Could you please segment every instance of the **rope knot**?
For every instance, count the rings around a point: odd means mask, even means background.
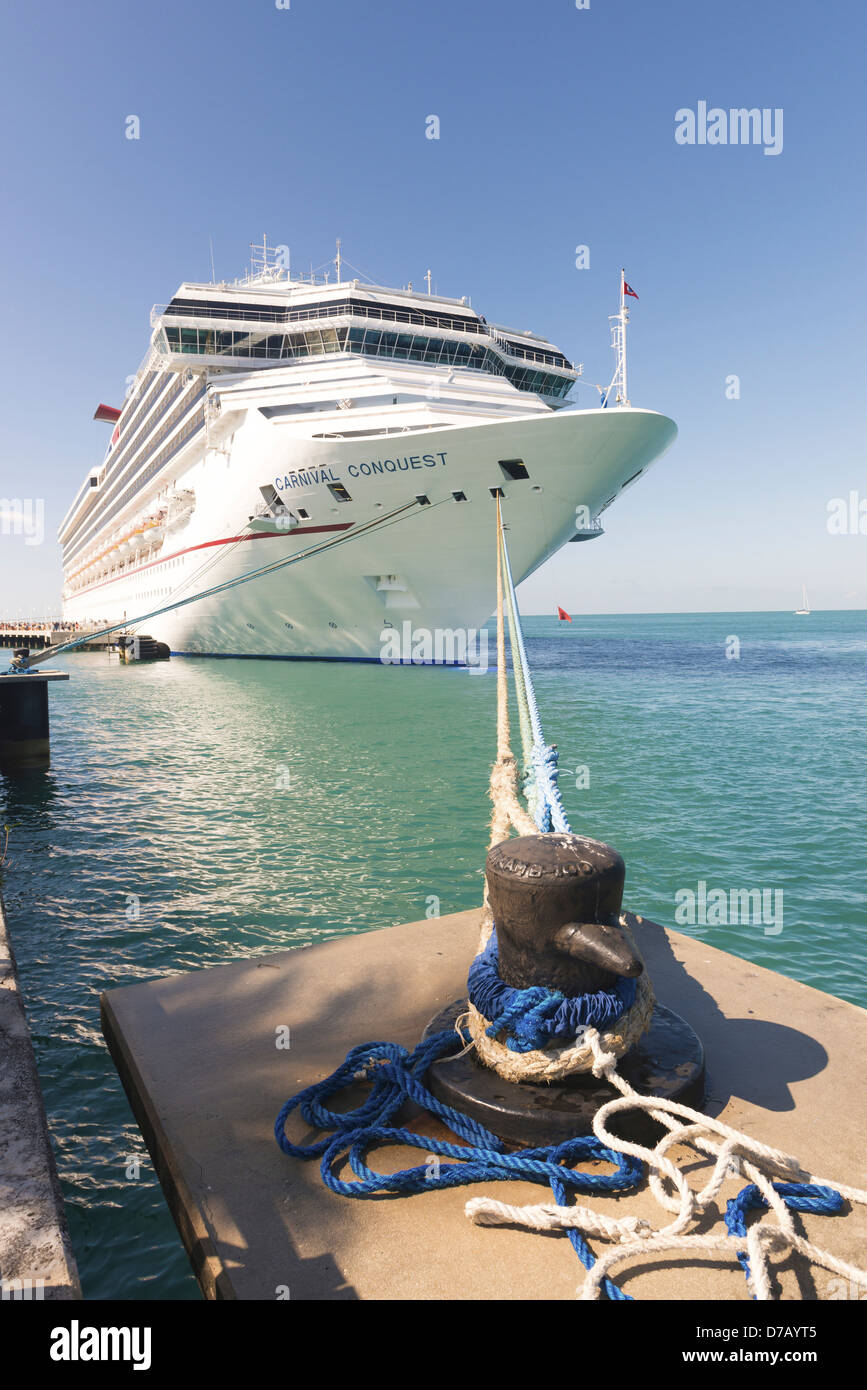
[[[491,1038],[506,1032],[506,1047],[510,1052],[525,1053],[568,1041],[574,1046],[582,1042],[589,1028],[604,1028],[631,1009],[636,997],[636,980],[621,979],[611,988],[569,997],[559,991],[536,986],[521,990],[508,985],[500,977],[496,926],[484,948],[474,960],[468,976],[468,991],[470,1002],[487,1022],[485,1032]]]
[[[625,1244],[634,1239],[650,1239],[655,1233],[655,1228],[645,1219],[633,1215],[620,1219],[618,1223],[621,1229],[620,1242]]]
[[[617,1056],[611,1051],[604,1051],[598,1033],[594,1030],[590,1030],[588,1040],[593,1054],[592,1073],[596,1079],[608,1079],[616,1066]]]

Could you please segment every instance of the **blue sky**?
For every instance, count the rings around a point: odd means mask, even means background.
[[[815,608],[867,608],[867,535],[829,535],[828,500],[867,492],[864,434],[863,246],[865,225],[863,67],[867,22],[856,1],[736,0],[713,6],[678,0],[593,0],[580,11],[572,0],[445,0],[420,6],[388,0],[294,0],[283,10],[271,0],[162,0],[140,4],[49,2],[6,9],[0,22],[3,219],[0,239],[5,327],[1,345],[0,497],[45,500],[45,542],[0,533],[0,611],[28,614],[56,608],[61,581],[55,528],[84,475],[105,451],[105,428],[90,419],[98,400],[118,403],[147,346],[149,307],[168,299],[182,279],[208,279],[211,235],[219,279],[244,270],[252,238],[290,244],[296,265],[327,261],[339,234],[349,261],[383,284],[420,283],[429,265],[441,294],[466,295],[492,320],[545,333],[598,382],[612,373],[607,317],[615,308],[620,264],[642,298],[631,308],[630,393],[633,402],[669,413],[681,428],[676,448],[609,512],[606,538],[563,551],[522,588],[526,611],[549,611],[556,601],[578,612],[792,609],[805,581]],[[676,144],[675,111],[710,106],[783,108],[783,150],[771,157],[758,146]],[[140,117],[141,140],[124,138],[125,119]],[[441,139],[424,138],[429,114],[440,116]],[[577,245],[590,246],[590,269],[575,269]],[[726,377],[740,377],[740,400],[726,399]]]

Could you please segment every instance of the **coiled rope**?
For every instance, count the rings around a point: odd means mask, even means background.
[[[595,1026],[576,1017],[576,1031],[563,1049],[551,1048],[562,1032],[556,1021],[563,997],[544,990],[510,991],[495,982],[496,936],[486,889],[478,957],[471,968],[470,995],[495,1017],[490,1021],[470,1000],[466,1030],[436,1034],[411,1053],[399,1045],[379,1042],[356,1046],[333,1074],[287,1100],[276,1120],[275,1137],[283,1153],[302,1159],[320,1158],[323,1183],[340,1196],[362,1198],[385,1192],[416,1193],[479,1182],[521,1178],[549,1184],[555,1201],[521,1207],[478,1196],[465,1203],[465,1214],[479,1225],[513,1225],[536,1231],[564,1230],[587,1272],[579,1299],[630,1300],[609,1275],[619,1263],[663,1252],[714,1252],[742,1265],[752,1297],[764,1301],[777,1297],[770,1264],[772,1256],[793,1250],[815,1264],[867,1288],[867,1274],[799,1235],[792,1213],[839,1214],[847,1203],[867,1205],[867,1192],[807,1173],[795,1158],[680,1103],[638,1094],[617,1071],[617,1058],[631,1046],[627,1024],[642,1033],[652,1017],[653,996],[645,970],[638,980],[635,1001],[613,1023],[600,1013]],[[621,1094],[600,1107],[593,1121],[593,1134],[558,1145],[507,1154],[503,1142],[476,1122],[436,1100],[421,1080],[432,1061],[467,1042],[467,1029],[483,1061],[500,1071],[506,1058],[518,1079],[549,1079],[563,1068],[589,1071]],[[507,573],[517,689],[534,750],[546,750],[527,661],[497,501],[497,758],[491,773],[491,845],[499,843],[514,829],[520,835],[536,833],[537,825],[519,803],[517,765],[510,744],[505,656],[503,572]],[[659,1229],[637,1216],[614,1218],[568,1202],[577,1193],[634,1191],[647,1171],[650,1194],[674,1219]],[[456,1146],[391,1125],[407,1098],[437,1117],[465,1143]],[[556,760],[541,754],[532,760],[538,809],[543,804],[557,829],[568,830],[556,783]],[[642,1110],[664,1128],[663,1136],[653,1148],[626,1141],[606,1128],[613,1116],[627,1110]],[[364,1159],[373,1144],[398,1144],[426,1150],[428,1163],[390,1174],[376,1173]],[[724,1208],[724,1235],[695,1230],[734,1169],[751,1180]],[[714,1165],[709,1179],[698,1192],[667,1154],[675,1145],[692,1149]],[[365,1080],[373,1084],[369,1096],[353,1111],[332,1111],[323,1103],[350,1083]],[[293,1111],[327,1135],[307,1147],[290,1142],[284,1129]],[[593,1158],[614,1164],[613,1174],[584,1173],[573,1165]],[[747,1213],[764,1210],[773,1218],[747,1226]],[[597,1259],[586,1238],[612,1243]],[[355,1182],[338,1178],[336,1170],[348,1160]],[[537,1059],[553,1070],[539,1076]],[[489,1034],[505,1031],[505,1044]]]
[[[576,997],[566,997],[560,991],[539,987],[519,989],[507,985],[500,977],[496,931],[493,931],[484,950],[473,960],[468,977],[468,998],[482,1015],[490,1019],[487,1031],[491,1038],[500,1032],[506,1033],[508,1050],[522,1053],[541,1048],[558,1039],[576,1040],[590,1025],[600,1028],[620,1017],[635,1001],[637,986],[636,979],[620,979],[611,990],[601,990]]]
[[[601,1144],[592,1136],[581,1136],[557,1145],[508,1153],[502,1141],[475,1121],[436,1100],[421,1080],[432,1061],[457,1049],[461,1040],[451,1029],[433,1036],[410,1053],[397,1043],[373,1042],[352,1049],[334,1073],[286,1101],[275,1123],[275,1140],[286,1155],[304,1160],[319,1158],[322,1181],[334,1193],[351,1198],[364,1198],[387,1192],[408,1195],[486,1181],[521,1180],[549,1184],[556,1204],[564,1204],[576,1193],[617,1193],[636,1189],[643,1176],[642,1163]],[[407,1099],[441,1119],[465,1144],[453,1144],[393,1126],[391,1122]],[[365,1161],[366,1151],[374,1145],[397,1145],[425,1150],[427,1163],[388,1174],[375,1172]],[[588,1210],[568,1207],[582,1217],[567,1234],[584,1267],[591,1269],[595,1259],[583,1235],[611,1235],[612,1221]],[[355,1110],[331,1111],[324,1103],[347,1086],[362,1079],[373,1082],[371,1093]],[[296,1109],[308,1126],[331,1133],[307,1146],[292,1143],[284,1131],[287,1120]],[[605,1174],[584,1172],[574,1165],[591,1160],[609,1162],[616,1171]],[[629,1298],[607,1277],[600,1279],[600,1287],[612,1301]],[[347,1160],[356,1180],[352,1182],[339,1178],[336,1171]],[[624,1229],[636,1229],[628,1219]]]

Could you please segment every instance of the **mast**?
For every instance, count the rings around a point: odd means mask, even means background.
[[[615,394],[615,406],[629,406],[627,386],[626,329],[629,319],[629,313],[626,303],[626,292],[625,269],[622,267],[620,281],[620,298],[619,313],[608,318],[612,326],[612,346],[615,356],[615,372],[609,387],[602,397],[603,405],[607,404],[613,390]]]
[[[335,259],[336,273],[337,284],[341,282],[341,267],[342,263],[341,254],[341,239],[337,237],[336,244],[336,255]]]
[[[621,268],[620,305],[620,342],[621,364],[621,393],[623,405],[628,405],[626,339],[626,328],[628,321],[628,310],[626,306],[625,285],[625,268]]]

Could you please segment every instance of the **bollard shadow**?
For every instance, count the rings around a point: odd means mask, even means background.
[[[645,960],[658,999],[684,1017],[698,1035],[704,1047],[707,1066],[706,1113],[716,1116],[733,1097],[769,1111],[781,1112],[793,1110],[796,1103],[790,1085],[821,1073],[828,1063],[828,1053],[815,1037],[795,1028],[753,1016],[727,1017],[712,994],[687,970],[676,954],[671,940],[662,925],[627,913],[628,921]],[[750,1003],[749,988],[744,988],[744,1003]],[[750,961],[742,961],[745,974],[750,971]],[[762,1006],[757,996],[756,1007]]]

